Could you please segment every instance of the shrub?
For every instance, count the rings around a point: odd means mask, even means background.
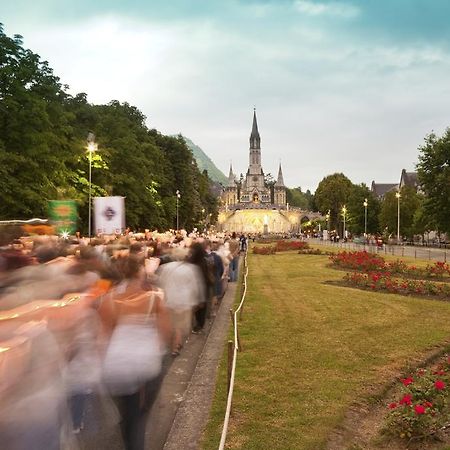
[[[276,251],[280,251],[299,250],[305,250],[310,248],[307,242],[299,241],[279,240],[280,241],[276,241]]]
[[[448,358],[443,362],[430,369],[419,368],[414,374],[406,378],[400,379],[401,389],[399,396],[392,402],[388,404],[389,413],[386,420],[386,431],[401,438],[423,438],[435,434],[447,424],[450,418],[450,410],[447,399],[450,381]]]
[[[265,255],[272,255],[276,253],[276,251],[275,247],[270,245],[271,246],[254,246],[253,248],[253,252],[254,254]]]
[[[330,256],[330,260],[334,266],[351,270],[356,270],[367,273],[376,271],[382,273],[386,276],[393,274],[419,279],[437,279],[445,281],[450,275],[450,266],[444,262],[436,262],[433,264],[428,264],[424,269],[413,266],[409,266],[404,262],[400,260],[387,263],[382,257],[368,253],[365,251],[345,252],[346,251]]]

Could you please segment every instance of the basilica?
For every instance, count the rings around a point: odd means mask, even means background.
[[[286,207],[286,190],[283,179],[282,169],[280,163],[277,179],[275,183],[271,182],[266,179],[261,163],[261,140],[257,124],[256,111],[254,111],[252,128],[250,136],[249,163],[245,178],[238,180],[233,172],[231,165],[227,185],[222,196],[222,204],[228,209],[276,207]]]
[[[300,211],[290,208],[286,200],[286,189],[283,178],[281,163],[279,166],[277,180],[268,179],[263,170],[261,162],[261,140],[257,124],[256,111],[254,111],[252,128],[250,136],[249,159],[249,164],[245,178],[243,174],[238,181],[231,166],[227,183],[221,197],[222,206],[220,210],[217,224],[219,230],[224,231],[264,234],[298,232],[300,228]]]

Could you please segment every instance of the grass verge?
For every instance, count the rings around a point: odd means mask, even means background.
[[[249,255],[249,289],[241,327],[241,335],[244,352],[239,353],[232,415],[226,448],[251,450],[274,449],[318,450],[324,448],[329,434],[342,420],[351,404],[373,393],[374,387],[390,382],[395,373],[429,349],[442,343],[450,334],[450,304],[431,300],[372,292],[364,292],[348,287],[333,286],[323,282],[341,279],[342,273],[327,267],[328,257],[282,253],[270,256]],[[204,435],[202,449],[218,449],[226,399],[226,355],[222,362],[210,421]]]

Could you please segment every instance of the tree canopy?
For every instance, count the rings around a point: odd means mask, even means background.
[[[52,199],[73,199],[78,202],[82,229],[87,229],[89,183],[88,176],[89,159],[86,149],[86,139],[89,132],[95,133],[98,150],[92,157],[92,195],[116,195],[126,197],[126,224],[133,228],[170,228],[176,225],[176,189],[181,192],[179,207],[180,225],[189,228],[199,225],[205,214],[217,215],[217,202],[210,192],[210,181],[206,172],[200,172],[190,151],[182,137],[168,137],[146,126],[146,117],[134,106],[114,100],[105,105],[90,105],[84,92],[71,97],[47,63],[30,50],[23,48],[21,36],[7,37],[0,25],[0,190],[2,194],[0,205],[0,219],[43,217],[47,216],[47,202]]]
[[[438,137],[436,134],[432,133],[425,138],[425,143],[419,149],[419,161],[417,165],[418,175],[421,189],[425,195],[424,202],[424,212],[429,218],[429,222],[433,222],[438,231],[450,233],[450,131],[449,127],[442,136]]]

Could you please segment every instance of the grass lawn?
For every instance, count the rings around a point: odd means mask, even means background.
[[[249,255],[249,288],[241,328],[243,350],[238,357],[233,409],[226,448],[239,449],[319,450],[323,448],[330,433],[342,420],[347,409],[355,400],[367,398],[374,391],[374,387],[389,383],[397,371],[407,366],[410,359],[419,356],[432,347],[443,343],[450,335],[450,303],[328,285],[325,281],[342,279],[343,273],[327,267],[328,258],[324,256],[299,255],[294,252],[272,255]],[[221,367],[211,418],[203,439],[203,449],[218,449],[225,405],[225,357]]]

